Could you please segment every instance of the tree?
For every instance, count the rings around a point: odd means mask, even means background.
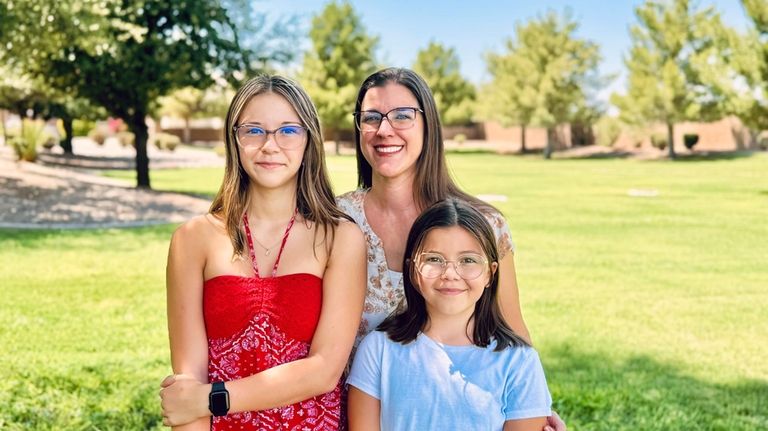
[[[187,87],[176,90],[167,96],[161,97],[159,103],[160,104],[159,113],[184,120],[185,126],[182,141],[187,144],[191,142],[190,135],[190,122],[192,118],[197,118],[216,117],[223,118],[225,117],[228,105],[233,96],[232,91],[220,85],[214,85],[204,90],[200,90],[193,87]]]
[[[491,53],[486,56],[487,66],[493,80],[481,90],[483,94],[480,110],[483,117],[499,121],[504,125],[521,125],[521,151],[525,153],[525,128],[531,125],[545,126],[549,132],[544,156],[549,159],[553,150],[554,129],[557,125],[569,122],[578,116],[590,103],[587,99],[591,87],[598,80],[597,69],[600,57],[598,44],[575,37],[578,25],[567,11],[563,16],[551,11],[545,15],[527,23],[515,25],[515,38],[506,41],[506,52],[499,54]]]
[[[628,87],[626,95],[613,95],[611,100],[621,111],[621,119],[630,124],[661,122],[667,126],[667,143],[670,158],[675,158],[674,141],[674,127],[676,123],[689,120],[715,119],[719,116],[729,96],[721,91],[725,87],[720,87],[706,77],[717,77],[722,64],[718,59],[723,27],[717,14],[713,8],[697,10],[689,0],[656,1],[650,0],[636,8],[635,13],[639,22],[630,29],[633,45],[625,62],[628,69]]]
[[[322,123],[330,138],[336,142],[336,154],[340,153],[339,131],[353,127],[351,114],[359,87],[363,80],[375,70],[374,52],[379,38],[367,35],[361,21],[350,4],[330,2],[321,13],[313,17],[309,35],[312,42],[312,48],[305,54],[301,80],[317,107]]]
[[[752,129],[753,137],[762,130],[768,129],[768,4],[763,0],[742,0],[743,5],[753,24],[753,28],[741,39],[742,45],[733,63],[747,84],[746,89],[739,100],[741,103],[734,110],[746,125]]]
[[[453,48],[447,48],[436,42],[430,42],[426,48],[419,51],[412,69],[422,76],[429,85],[433,93],[443,124],[452,125],[463,125],[471,122],[473,114],[472,109],[475,93],[474,86],[462,77],[459,69],[460,65],[459,60]]]
[[[140,1],[125,2],[118,0],[60,2],[56,0],[16,0],[7,4],[4,11],[7,15],[1,23],[0,45],[7,48],[0,52],[0,60],[17,64],[27,73],[64,93],[87,99],[97,106],[102,106],[112,115],[123,119],[135,135],[137,182],[138,187],[150,187],[147,147],[148,130],[145,120],[155,101],[172,90],[186,86],[207,87],[215,74],[233,81],[242,79],[261,66],[265,57],[280,57],[266,48],[255,55],[257,47],[244,48],[239,41],[240,32],[220,2],[213,0],[189,2],[184,0]],[[250,10],[237,10],[246,16]]]

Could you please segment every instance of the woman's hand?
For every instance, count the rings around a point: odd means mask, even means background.
[[[567,431],[566,424],[559,416],[555,411],[552,411],[552,415],[547,418],[547,426],[545,426],[544,431]]]
[[[206,383],[202,383],[191,376],[183,374],[176,374],[168,376],[162,381],[160,393],[163,421],[163,425],[168,426],[176,426],[183,425],[204,417],[210,416],[210,412],[208,408],[208,396],[211,389],[211,385]]]

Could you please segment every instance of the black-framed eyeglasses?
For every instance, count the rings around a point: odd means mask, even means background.
[[[373,110],[358,111],[353,113],[355,120],[355,124],[358,130],[362,132],[374,132],[378,130],[385,117],[393,129],[401,130],[410,128],[414,126],[417,112],[423,113],[423,109],[411,107],[397,107],[385,113]]]
[[[233,131],[236,137],[238,145],[243,148],[261,148],[267,141],[270,134],[273,135],[276,144],[283,149],[294,149],[298,148],[306,142],[307,134],[307,129],[300,125],[291,124],[282,126],[273,130],[268,130],[260,126],[252,124],[245,123],[233,127]]]
[[[447,260],[444,256],[439,253],[429,252],[424,252],[417,255],[415,261],[415,266],[418,272],[426,278],[431,279],[437,278],[443,275],[447,269],[449,264],[453,265],[455,270],[459,276],[465,280],[473,280],[479,277],[485,272],[488,267],[488,261],[484,256],[474,253],[466,253],[461,255],[454,261]]]

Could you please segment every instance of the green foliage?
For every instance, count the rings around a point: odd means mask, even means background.
[[[453,138],[454,141],[459,144],[463,144],[466,140],[467,139],[466,135],[462,133],[457,133]]]
[[[109,114],[124,120],[136,137],[137,184],[149,188],[149,162],[146,151],[148,133],[145,119],[157,99],[175,89],[187,86],[204,87],[210,85],[216,75],[234,80],[243,75],[249,76],[254,70],[253,57],[262,67],[277,54],[268,46],[246,48],[240,44],[240,27],[236,26],[222,3],[216,0],[202,0],[191,2],[185,0],[139,1],[126,2],[119,0],[61,2],[57,0],[14,0],[3,21],[12,24],[14,31],[0,32],[0,44],[8,49],[0,51],[0,61],[17,65],[27,74],[66,94],[75,94],[105,108]],[[232,2],[242,7],[236,15],[250,17],[248,2]]]
[[[126,147],[135,147],[136,143],[135,136],[133,133],[126,131],[121,131],[116,134],[116,137],[121,146]]]
[[[600,79],[597,75],[597,67],[600,60],[598,44],[577,37],[578,22],[572,20],[569,12],[562,16],[550,11],[544,16],[515,26],[515,38],[507,41],[505,52],[488,54],[486,58],[489,72],[492,78],[491,82],[482,89],[478,111],[482,118],[495,120],[506,126],[515,125],[526,126],[535,125],[551,128],[574,119],[588,106],[594,104],[587,99],[593,87]],[[548,143],[547,155],[552,151]]]
[[[740,97],[736,98],[732,111],[749,127],[756,131],[768,129],[768,3],[763,0],[742,0],[743,7],[753,25],[742,37],[732,36],[732,43],[735,47],[733,55],[729,57],[729,62],[744,80],[748,86],[741,85],[737,90]]]
[[[723,77],[723,50],[727,40],[727,32],[720,20],[719,14],[711,7],[700,10],[690,0],[659,1],[648,0],[636,8],[638,23],[631,28],[632,46],[625,62],[629,73],[627,95],[614,94],[610,100],[621,110],[622,121],[633,124],[645,124],[659,122],[672,127],[671,137],[675,123],[688,120],[695,121],[716,119],[721,116],[729,96],[726,85],[717,81],[717,77]],[[674,145],[669,144],[670,157],[674,157]]]
[[[319,14],[313,17],[309,34],[313,47],[305,53],[303,67],[300,80],[312,98],[318,110],[324,128],[334,136],[338,130],[350,130],[353,126],[351,112],[354,108],[354,104],[359,87],[363,80],[375,70],[374,52],[378,43],[378,38],[368,35],[359,17],[349,3],[339,3],[334,1],[327,4]],[[337,136],[328,137],[337,140]]]
[[[24,119],[19,135],[11,138],[10,143],[18,159],[23,161],[34,162],[37,158],[37,147],[42,146],[51,139],[51,135],[45,130],[45,123],[40,120],[34,120]]]
[[[619,137],[622,131],[622,124],[618,118],[607,116],[603,116],[596,122],[595,127],[596,140],[598,145],[609,147],[613,145]]]
[[[697,134],[686,134],[682,137],[684,138],[684,143],[685,147],[689,150],[692,150],[695,145],[699,142],[699,135]]]
[[[564,417],[570,429],[604,431],[754,431],[768,428],[765,400],[768,393],[768,370],[763,343],[742,341],[763,339],[766,329],[765,264],[768,208],[760,203],[768,193],[767,154],[760,153],[751,157],[680,163],[616,160],[552,160],[491,155],[449,155],[448,162],[459,183],[473,194],[507,195],[507,202],[495,202],[509,220],[517,247],[516,264],[525,316],[544,365],[555,408]],[[0,298],[0,342],[4,353],[0,376],[0,419],[3,429],[161,430],[158,384],[170,372],[165,315],[164,262],[174,225],[134,229],[54,231],[0,231],[0,261],[14,264],[0,266],[3,294]],[[152,171],[156,188],[214,195],[222,178],[223,168]],[[356,182],[354,157],[328,157],[336,192],[352,190]],[[637,198],[626,195],[633,188],[659,190],[655,198]],[[121,178],[136,174],[119,170]]]
[[[154,144],[158,149],[163,150],[174,151],[181,143],[181,139],[177,136],[172,134],[164,133],[158,133],[155,135]]]
[[[98,145],[104,145],[105,141],[109,134],[102,128],[104,127],[96,126],[86,135]]]
[[[444,47],[441,43],[431,42],[428,46],[418,52],[416,60],[413,66],[413,70],[424,78],[432,91],[438,108],[442,123],[446,125],[464,125],[471,122],[473,115],[473,103],[475,96],[475,90],[473,85],[461,76],[459,59],[454,49]]]
[[[668,144],[668,136],[666,133],[656,132],[657,133],[652,133],[650,138],[652,146],[655,148],[662,150],[666,149]]]
[[[73,136],[88,136],[90,131],[96,128],[96,122],[92,120],[86,119],[73,119]]]

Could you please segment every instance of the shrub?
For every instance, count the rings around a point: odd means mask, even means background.
[[[466,140],[467,138],[465,134],[461,133],[457,134],[456,134],[453,139],[457,144],[463,144]]]
[[[91,139],[98,145],[104,145],[105,141],[106,141],[107,135],[102,128],[98,126],[89,131],[87,136]]]
[[[667,135],[663,133],[654,133],[651,137],[651,142],[653,146],[654,147],[659,149],[662,150],[666,149],[668,142]]]
[[[615,143],[621,134],[622,128],[620,121],[617,118],[605,116],[598,120],[595,126],[595,131],[597,144],[602,146],[609,147]]]
[[[173,151],[182,143],[179,137],[175,135],[166,133],[157,133],[155,136],[155,145],[158,149],[163,150]]]
[[[89,131],[96,129],[96,122],[88,120],[74,119],[73,122],[73,136],[89,136]]]
[[[130,146],[135,148],[135,136],[133,133],[126,131],[121,131],[116,134],[116,136],[121,146],[126,147]]]
[[[42,145],[52,137],[45,129],[45,123],[39,120],[30,120],[24,119],[20,135],[11,138],[10,143],[19,160],[34,162],[37,157],[37,147]]]
[[[764,151],[768,151],[768,136],[763,136],[758,142],[758,148]]]
[[[699,139],[699,135],[697,134],[686,134],[682,137],[684,138],[684,143],[685,147],[689,150],[693,150],[693,147],[698,143]]]

